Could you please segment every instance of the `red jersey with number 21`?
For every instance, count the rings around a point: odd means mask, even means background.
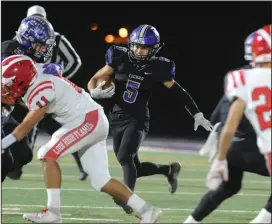
[[[231,72],[227,74],[225,86],[225,93],[228,99],[231,101],[236,97],[242,99],[246,103],[245,114],[248,119],[251,123],[254,128],[257,135],[257,144],[261,153],[264,154],[271,152],[271,68],[254,68],[252,69],[240,70]]]

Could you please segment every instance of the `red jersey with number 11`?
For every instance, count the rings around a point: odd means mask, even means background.
[[[29,110],[36,110],[44,106],[49,105],[48,108],[47,113],[50,113],[54,119],[58,122],[62,124],[69,122],[80,116],[84,116],[87,112],[98,109],[102,107],[93,100],[88,93],[87,94],[84,90],[65,78],[61,76],[56,76],[44,74],[41,69],[37,66],[38,75],[36,80],[34,82],[28,89],[26,93],[23,98],[25,104]]]

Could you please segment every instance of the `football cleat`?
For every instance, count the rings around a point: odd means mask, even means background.
[[[162,212],[163,211],[159,208],[155,207],[152,207],[149,209],[140,216],[140,224],[145,223],[156,223],[156,222],[159,218]]]
[[[83,171],[84,172],[80,172],[79,179],[81,181],[87,180],[85,179],[89,176],[88,175],[87,173]]]
[[[180,172],[181,168],[181,165],[179,163],[175,162],[176,163],[171,163],[170,166],[170,173],[167,177],[168,183],[168,189],[171,194],[174,194],[176,192],[178,185],[178,176]]]
[[[50,208],[46,208],[39,213],[27,213],[23,215],[23,218],[33,223],[62,223],[62,218],[59,211],[56,210],[58,209]]]

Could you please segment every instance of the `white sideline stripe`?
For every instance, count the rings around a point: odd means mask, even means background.
[[[178,178],[178,180],[188,182],[201,182],[205,183],[205,179],[195,178]],[[250,180],[246,181],[243,181],[243,183],[248,183],[267,184],[271,184],[271,181],[261,180]],[[161,181],[165,179],[166,178],[157,178],[151,177],[153,178],[147,177],[143,177],[137,180],[142,181],[140,180],[148,181]],[[43,177],[43,175],[39,174],[23,174],[23,176],[32,177]],[[62,175],[63,178],[78,178],[78,176],[72,175]],[[111,176],[114,178],[119,179],[123,179],[123,177],[117,176]]]
[[[65,205],[60,207],[65,208],[73,208],[90,209],[107,209],[112,210],[123,209],[117,206],[115,207],[99,206],[101,207],[85,206],[71,206]],[[233,213],[259,213],[259,211],[238,210],[222,210],[218,209],[214,211],[226,213],[232,212]],[[3,204],[3,206],[16,207],[44,207],[44,205],[35,205],[17,204]],[[191,211],[194,209],[188,208],[162,208],[162,210],[167,211]]]
[[[12,187],[2,187],[2,190],[41,190],[45,191],[45,188],[30,188]],[[77,191],[81,192],[82,191],[89,192],[93,192],[97,193],[98,192],[92,189],[77,189],[63,188],[60,190],[65,191]],[[153,191],[136,191],[136,193],[147,194],[165,194],[169,195],[169,192]],[[175,195],[202,195],[205,193],[203,192],[176,192]],[[236,195],[239,196],[245,196],[262,197],[268,197],[268,195],[266,194],[248,194],[240,193]]]

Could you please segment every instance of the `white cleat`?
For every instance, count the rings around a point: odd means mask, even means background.
[[[144,213],[140,216],[140,224],[145,223],[156,223],[156,222],[160,216],[160,215],[162,212],[163,211],[159,208],[155,207],[152,207],[149,209]]]
[[[62,218],[59,212],[55,211],[53,210],[55,209],[45,209],[41,211],[43,212],[37,213],[27,213],[23,215],[23,218],[28,220],[29,221],[33,223],[62,223]]]
[[[194,216],[190,215],[185,221],[184,224],[191,224],[189,223],[193,224],[202,223],[197,221],[192,217]]]

